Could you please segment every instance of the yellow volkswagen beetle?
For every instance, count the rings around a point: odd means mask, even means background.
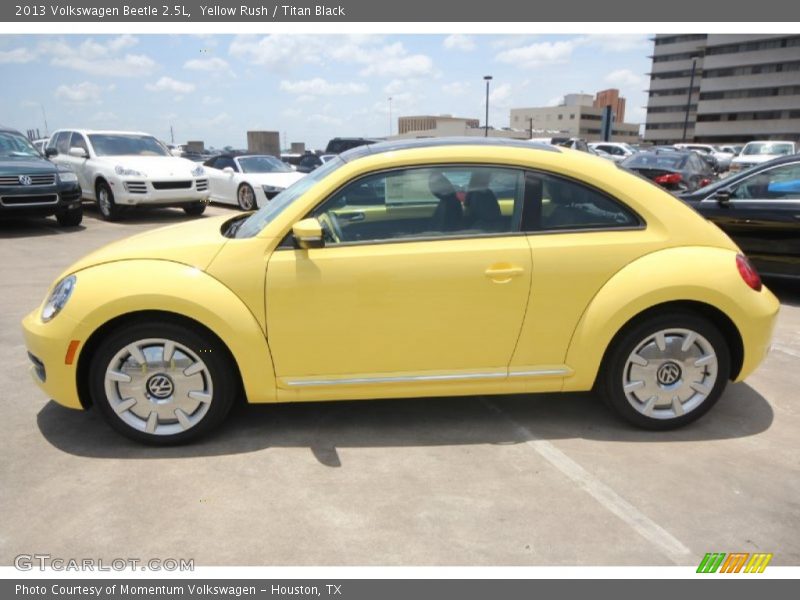
[[[444,139],[375,144],[348,151],[293,185],[256,213],[209,219],[155,230],[109,245],[71,266],[56,282],[43,304],[22,322],[35,380],[49,396],[71,409],[96,407],[116,430],[137,440],[159,444],[185,442],[219,425],[238,396],[254,403],[597,390],[622,417],[643,428],[664,429],[684,425],[705,414],[719,398],[727,382],[745,379],[766,355],[779,304],[731,240],[683,203],[642,178],[619,169],[607,160],[565,149],[502,140]]]

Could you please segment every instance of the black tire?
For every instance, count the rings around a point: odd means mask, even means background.
[[[201,201],[187,206],[183,207],[184,212],[189,216],[200,216],[205,212],[206,208],[206,203]]]
[[[116,205],[113,193],[109,185],[105,181],[101,180],[96,183],[96,200],[99,212],[102,218],[107,221],[114,221],[118,220],[122,212],[119,206]]]
[[[55,215],[59,225],[63,227],[76,227],[82,222],[83,214],[82,206],[79,205],[77,208],[66,210]]]
[[[169,321],[125,325],[115,330],[99,344],[91,360],[88,373],[90,394],[94,405],[113,429],[125,436],[138,442],[160,446],[183,444],[205,435],[223,422],[240,392],[240,385],[235,366],[224,346],[208,333]],[[171,367],[158,366],[149,370],[143,368],[141,378],[150,373],[144,383],[131,392],[115,387],[123,384],[108,381],[113,398],[107,392],[106,371],[125,349],[136,342],[155,339],[172,341],[178,348],[173,355],[178,358],[170,362]],[[197,380],[209,393],[207,402],[197,402],[197,408],[188,416],[197,423],[186,428],[180,423],[173,403],[179,386],[197,388]],[[186,384],[186,379],[179,379],[186,369],[181,367],[181,348],[186,349],[202,362],[205,368],[192,383]],[[155,418],[158,423],[155,428],[170,428],[178,430],[171,432],[162,430],[160,434],[147,432],[147,419],[143,415],[151,412],[151,406],[153,411],[171,409],[176,419],[172,423]],[[153,379],[166,374],[169,381],[170,391],[168,397],[160,400],[149,395]],[[117,413],[113,407],[121,404],[120,399],[132,394],[138,402],[133,408]],[[134,367],[126,372],[139,376],[140,369],[133,363]],[[150,342],[156,349],[158,344]]]
[[[257,209],[257,202],[253,188],[248,183],[242,183],[237,190],[237,201],[241,210],[246,211],[251,211]]]
[[[724,337],[713,323],[698,314],[688,311],[671,311],[661,315],[656,315],[634,323],[619,334],[607,351],[598,379],[596,388],[608,405],[622,418],[641,428],[653,430],[668,430],[686,425],[702,417],[718,401],[730,378],[731,365],[729,348]],[[681,386],[689,382],[686,373],[687,363],[668,357],[653,359],[653,367],[659,367],[644,388],[631,392],[633,399],[629,400],[624,388],[624,380],[636,366],[628,364],[628,359],[634,351],[645,351],[643,344],[659,331],[683,330],[699,334],[701,340],[689,345],[689,352],[700,351],[701,344],[708,344],[716,357],[716,374],[709,392],[697,405],[684,412],[684,404],[679,400],[681,414],[675,409],[668,407],[658,411],[662,418],[647,415],[633,406],[635,402],[643,411],[646,405],[645,397],[650,395],[654,389],[665,395],[672,395],[671,386],[662,381],[662,369],[667,362],[678,366],[676,380],[670,385]],[[710,384],[713,367],[705,366],[698,367],[693,364],[689,367],[702,370]],[[679,332],[666,336],[676,344],[681,340]],[[670,364],[665,373],[674,368]],[[678,389],[674,395],[683,395]],[[659,399],[658,408],[664,406]]]

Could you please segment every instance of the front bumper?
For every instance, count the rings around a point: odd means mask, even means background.
[[[198,202],[208,202],[210,194],[207,177],[200,178],[145,180],[140,178],[112,179],[110,181],[116,205],[133,206],[141,205],[164,206],[178,206],[187,205]],[[186,183],[190,184],[185,187],[176,187]]]
[[[0,186],[0,215],[19,216],[51,215],[75,208],[80,205],[82,192],[79,183],[59,183],[52,185],[28,186]]]
[[[82,345],[85,339],[80,333],[78,325],[61,313],[48,323],[41,322],[39,307],[23,319],[22,324],[25,343],[31,362],[30,372],[33,380],[48,396],[63,406],[75,409],[82,409],[77,388],[77,358],[70,364],[66,364],[69,345],[75,339]]]

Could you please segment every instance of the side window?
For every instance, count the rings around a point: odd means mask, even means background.
[[[742,200],[757,199],[777,200],[781,199],[790,200],[800,200],[800,162],[777,167],[755,175],[740,183],[731,194],[732,199]]]
[[[539,228],[543,230],[611,228],[636,226],[639,222],[635,214],[620,203],[596,190],[573,181],[550,175],[533,175],[541,181],[541,214]]]
[[[215,168],[222,170],[228,167],[232,168],[236,172],[240,171],[239,170],[235,162],[232,158],[228,157],[218,157],[216,161]]]
[[[216,165],[218,161],[218,157],[213,157],[203,162],[204,166],[214,168],[218,168]]]
[[[405,169],[367,176],[350,183],[332,196],[312,213],[323,225],[327,243],[380,241],[389,240],[457,236],[474,236],[509,233],[519,230],[523,198],[524,179],[522,171],[508,168],[477,166],[454,166]]]
[[[69,144],[71,133],[70,131],[62,131],[57,134],[55,141],[55,146],[57,150],[60,154],[68,154],[69,148]]]
[[[89,152],[87,144],[85,139],[83,135],[73,131],[69,145],[70,148],[75,147],[80,148],[87,152]]]

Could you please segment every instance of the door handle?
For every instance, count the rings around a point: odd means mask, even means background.
[[[523,274],[525,269],[515,266],[494,266],[486,269],[485,274],[487,277],[498,283],[505,283],[509,281],[513,278]]]
[[[362,212],[356,212],[354,213],[348,213],[345,217],[348,221],[353,222],[361,221],[365,220],[365,214]]]

